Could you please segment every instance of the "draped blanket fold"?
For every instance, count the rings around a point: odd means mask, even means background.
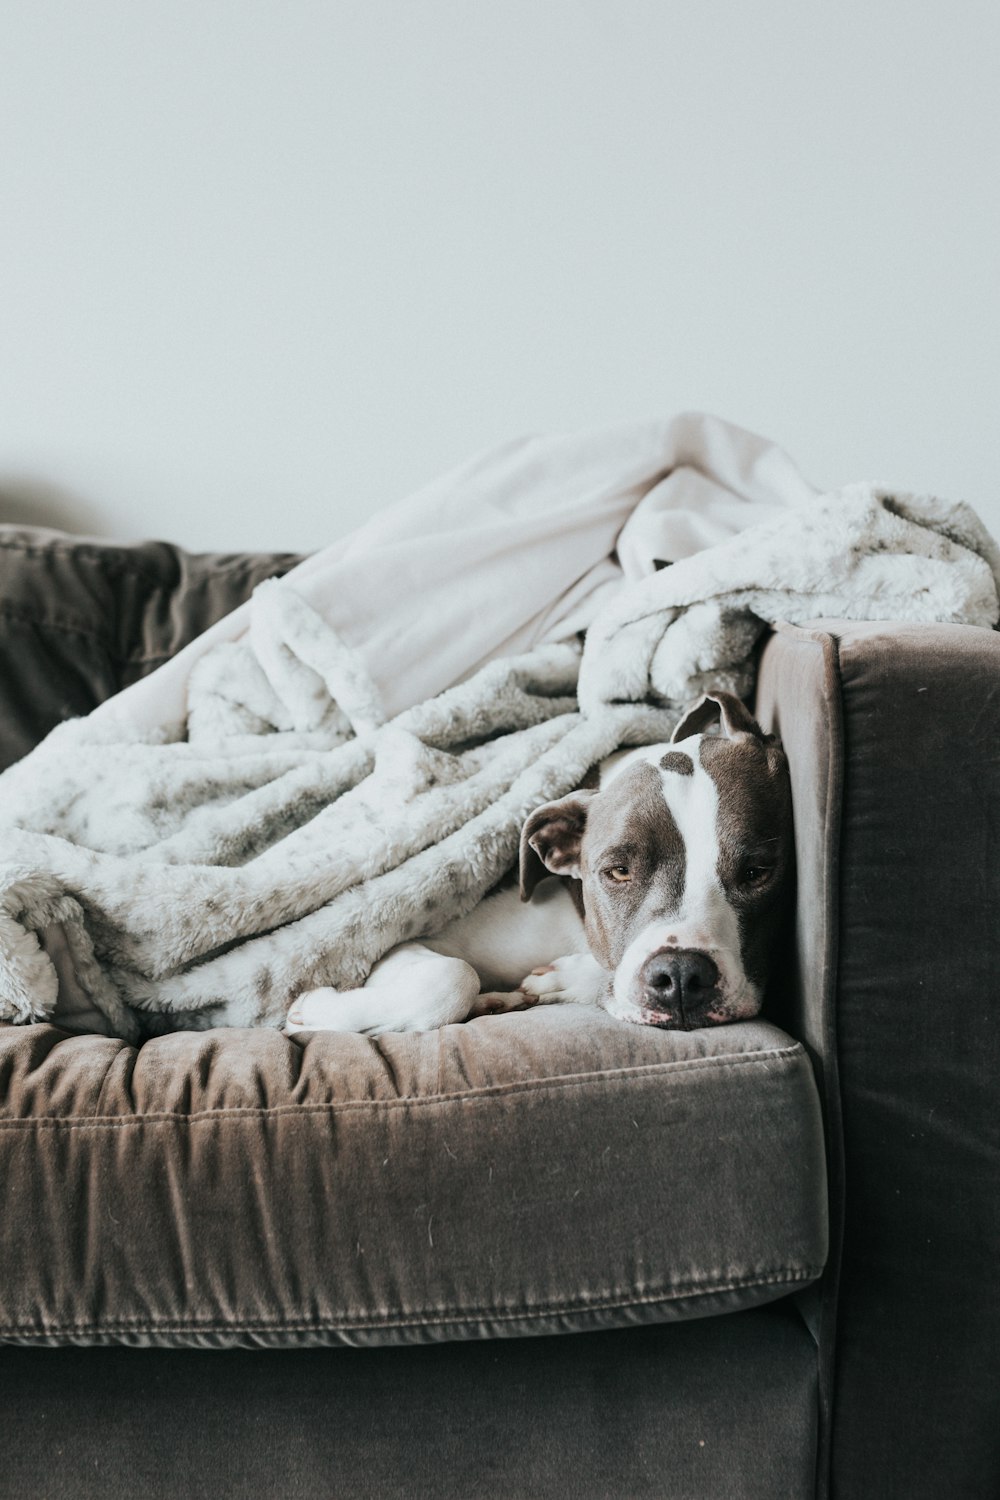
[[[473,906],[510,869],[523,819],[534,807],[577,786],[592,765],[619,746],[667,739],[684,706],[709,686],[751,692],[754,649],[768,623],[810,617],[928,620],[994,626],[998,615],[1000,554],[975,514],[967,507],[858,485],[819,496],[799,478],[787,458],[757,438],[709,418],[688,417],[579,439],[580,482],[591,498],[575,531],[571,439],[541,440],[511,475],[511,449],[431,486],[411,503],[414,567],[405,569],[406,545],[393,551],[395,638],[400,642],[395,671],[383,614],[372,628],[380,635],[344,629],[345,577],[361,590],[387,566],[384,533],[336,545],[280,580],[260,586],[241,617],[188,656],[179,700],[183,710],[157,722],[157,681],[164,669],[88,717],[58,726],[41,745],[0,777],[0,1020],[53,1019],[68,1027],[135,1037],[164,1028],[281,1025],[289,1004],[302,989],[361,984],[377,958],[403,939],[431,933]],[[450,590],[447,558],[425,588],[420,581],[421,540],[435,519],[450,515],[467,564],[480,546],[490,590],[504,588],[489,635],[493,597],[469,577]],[[576,575],[556,570],[546,599],[536,564],[561,537]],[[461,477],[472,487],[464,533],[455,507]],[[163,701],[178,697],[176,669],[164,684]],[[510,595],[526,579],[520,622]],[[429,655],[414,667],[415,639]]]

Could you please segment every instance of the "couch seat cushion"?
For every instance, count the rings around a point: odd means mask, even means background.
[[[113,1038],[69,1036],[53,1026],[0,1027],[0,1338],[8,1341],[228,1345],[387,1343],[618,1326],[714,1313],[769,1301],[818,1277],[826,1255],[826,1190],[820,1105],[803,1047],[763,1021],[688,1033],[652,1031],[571,1006],[489,1018],[425,1033],[380,1037],[322,1034],[294,1041],[270,1031],[221,1030],[163,1036],[135,1048]]]

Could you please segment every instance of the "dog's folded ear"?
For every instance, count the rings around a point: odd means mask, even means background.
[[[720,690],[705,695],[684,712],[670,739],[673,743],[703,732],[718,720],[726,737],[733,738],[742,733],[751,734],[761,740],[765,739],[764,733],[743,702],[734,694]]]
[[[595,790],[579,790],[559,800],[544,804],[529,816],[522,828],[520,847],[520,892],[522,901],[529,900],[537,884],[550,873],[580,878],[580,853],[589,804],[597,794]]]

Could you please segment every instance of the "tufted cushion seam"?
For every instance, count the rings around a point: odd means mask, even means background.
[[[32,1332],[42,1335],[87,1334],[136,1331],[175,1332],[334,1331],[451,1324],[474,1319],[515,1320],[569,1313],[609,1310],[634,1305],[653,1305],[694,1295],[709,1296],[755,1286],[794,1285],[814,1281],[822,1274],[823,1266],[778,1267],[773,1270],[709,1282],[694,1278],[672,1282],[655,1291],[594,1298],[578,1297],[511,1308],[474,1307],[409,1313],[405,1316],[390,1314],[360,1317],[294,1318],[238,1320],[156,1319],[142,1318],[81,1322],[12,1323],[0,1325],[0,1338],[17,1336]]]
[[[286,1115],[355,1113],[363,1110],[411,1108],[450,1103],[474,1103],[526,1093],[545,1093],[587,1086],[611,1080],[628,1080],[707,1070],[718,1072],[753,1065],[766,1068],[774,1062],[786,1067],[804,1056],[804,1049],[798,1044],[784,1048],[732,1056],[683,1059],[637,1067],[595,1071],[546,1079],[530,1079],[443,1094],[415,1095],[384,1099],[361,1099],[295,1103],[271,1106],[246,1106],[178,1112],[160,1110],[123,1116],[105,1115],[34,1116],[0,1119],[0,1129],[72,1128],[79,1129],[118,1129],[139,1125],[173,1123],[200,1123],[244,1118],[256,1120]]]

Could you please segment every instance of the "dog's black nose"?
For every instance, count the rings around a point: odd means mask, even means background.
[[[656,1008],[669,1012],[680,1022],[696,1013],[713,995],[719,980],[719,972],[716,965],[709,956],[696,950],[678,949],[663,949],[652,954],[643,964],[639,976],[649,1003]]]

